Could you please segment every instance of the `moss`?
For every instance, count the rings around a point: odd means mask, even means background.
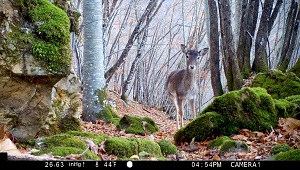
[[[103,89],[98,89],[94,92],[97,94],[98,98],[97,102],[96,100],[95,102],[101,106],[102,106],[102,110],[96,115],[97,118],[102,120],[106,122],[107,123],[112,123],[116,125],[116,126],[118,125],[120,120],[120,116],[113,110],[109,104],[107,104],[107,94],[105,86]]]
[[[55,156],[60,156],[64,157],[72,154],[73,155],[77,154],[79,155],[83,153],[84,153],[81,157],[83,157],[80,159],[86,160],[84,159],[95,160],[100,160],[100,157],[93,153],[89,150],[88,150],[84,154],[85,149],[78,148],[74,147],[61,147],[57,146],[59,147],[53,147],[49,149],[43,151],[39,153],[40,155],[50,153]]]
[[[247,144],[245,142],[241,141],[230,140],[226,140],[221,146],[219,150],[219,154],[222,154],[226,152],[248,152],[249,149]]]
[[[107,139],[111,138],[107,135],[103,134],[99,134],[88,132],[71,131],[70,131],[69,131],[65,133],[73,136],[83,137],[84,139],[88,139],[92,140],[96,145],[102,144],[101,143]]]
[[[300,76],[300,61],[299,59],[296,63],[288,72],[292,72],[295,73],[299,78]]]
[[[45,154],[52,153],[53,156],[66,156],[72,154],[82,154],[87,148],[86,144],[85,143],[82,138],[79,138],[75,136],[71,135],[71,131],[70,134],[59,134],[42,138],[39,138],[41,143],[40,148],[37,149],[41,151],[39,152],[34,153],[34,155],[41,155]],[[89,150],[81,157],[84,159],[88,159],[99,160],[99,157],[95,154]]]
[[[190,123],[180,129],[175,133],[174,137],[175,145],[181,145],[179,144],[186,142],[190,142],[195,136],[195,141],[200,141],[204,140],[210,136],[216,134],[216,136],[220,134],[220,129],[224,128],[223,123],[224,125],[224,122],[223,117],[219,114],[215,112],[208,112],[204,114],[202,114],[195,119]]]
[[[227,136],[221,136],[223,137],[219,137],[215,139],[208,143],[207,147],[210,149],[216,148],[222,145],[225,141],[230,140],[232,140]]]
[[[80,120],[70,115],[68,115],[61,119],[61,120],[58,125],[58,127],[62,133],[69,131],[81,131],[82,129],[82,125]]]
[[[105,105],[105,101],[107,100],[107,96],[108,96],[106,91],[106,87],[102,88],[104,89],[97,89],[95,93],[97,94],[98,98],[100,103],[98,103],[102,106]]]
[[[29,39],[32,43],[31,53],[38,61],[42,62],[46,70],[54,74],[68,74],[70,70],[71,60],[71,52],[69,43],[70,41],[70,22],[66,12],[57,7],[46,0],[20,0],[23,15],[28,18],[31,23],[34,27],[34,40]]]
[[[138,143],[138,153],[143,152],[148,152],[151,157],[155,157],[159,159],[161,159],[163,157],[160,146],[155,142],[152,141],[148,139],[147,139],[132,138],[128,139],[134,141]]]
[[[281,152],[275,155],[274,154],[274,159],[278,161],[300,161],[300,149],[295,149],[297,150],[290,150],[285,152]]]
[[[271,96],[267,93],[265,89],[259,87],[257,88],[252,88],[246,87],[239,90],[229,92],[221,96],[219,96],[208,106],[203,110],[203,113],[207,112],[214,111],[220,114],[224,117],[226,128],[221,128],[221,134],[228,135],[236,133],[239,129],[246,128],[256,131],[263,131],[267,130],[272,126],[276,126],[278,118],[276,113],[275,104]]]
[[[300,95],[291,95],[293,96],[289,96],[285,98],[286,100],[295,104],[300,105]]]
[[[50,148],[58,146],[73,147],[84,149],[86,149],[86,144],[81,140],[77,138],[75,138],[71,135],[67,134],[57,134],[59,135],[48,136],[50,137],[45,137],[42,141],[43,147],[46,148]]]
[[[272,148],[270,153],[273,155],[275,155],[281,152],[285,152],[293,149],[285,143],[281,144],[277,144]]]
[[[157,143],[160,147],[161,151],[164,156],[166,156],[170,154],[178,154],[179,152],[177,148],[171,141],[167,140],[163,140],[165,139],[158,141]]]
[[[258,73],[253,80],[251,87],[261,87],[265,88],[270,95],[275,99],[282,99],[286,97],[291,96],[296,94],[300,94],[300,79],[292,72],[288,72],[284,73],[281,71],[275,71],[273,70],[266,73]]]
[[[129,159],[132,155],[137,155],[141,152],[145,152],[149,153],[150,156],[155,157],[159,159],[163,159],[162,152],[161,154],[160,146],[156,143],[152,141],[147,139],[132,138],[126,139],[128,138],[122,138],[114,137],[105,141],[105,149],[108,154],[117,155],[119,159],[125,160]]]
[[[125,129],[125,133],[131,133],[141,135],[150,134],[155,132],[159,130],[158,126],[155,123],[151,118],[147,117],[140,118],[133,116],[125,115],[120,121],[117,127],[119,130],[124,129]]]
[[[284,99],[280,99],[278,100],[274,99],[276,110],[277,108],[278,116],[281,117],[285,117],[283,118],[294,116],[292,115],[296,114],[296,105],[294,103],[287,101],[289,100]]]
[[[105,149],[108,154],[115,155],[122,158],[123,157],[128,157],[128,158],[133,155],[137,155],[138,153],[138,143],[135,141],[129,140],[125,138],[120,138],[114,137],[116,138],[111,138],[106,140],[104,144],[105,144]]]
[[[215,98],[213,102],[204,109],[195,120],[191,122],[187,125],[175,133],[174,137],[175,143],[179,144],[183,142],[189,142],[195,137],[195,141],[200,141],[204,140],[208,138],[212,135],[216,136],[223,135],[229,135],[237,133],[241,129],[245,128],[254,131],[267,131],[272,127],[276,126],[278,122],[278,118],[277,111],[275,107],[275,104],[271,95],[267,93],[266,89],[259,87],[253,88],[249,87],[245,87],[240,90],[232,91],[222,95]]]

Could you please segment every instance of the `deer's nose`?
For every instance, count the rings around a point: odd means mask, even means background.
[[[188,66],[191,68],[189,69],[193,69],[191,70],[195,69],[195,66],[193,65]]]

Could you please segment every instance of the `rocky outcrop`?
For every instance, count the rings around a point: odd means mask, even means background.
[[[52,100],[53,88],[55,84],[70,73],[70,67],[71,53],[69,45],[70,39],[70,22],[66,12],[57,7],[46,0],[28,0],[24,1],[12,0],[2,0],[0,3],[0,94],[0,123],[7,124],[8,128],[13,134],[16,139],[21,140],[35,137],[45,123],[49,114],[52,110]],[[44,13],[48,14],[47,18]]]

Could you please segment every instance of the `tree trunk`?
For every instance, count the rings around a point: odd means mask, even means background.
[[[295,45],[296,37],[297,39],[298,30],[300,19],[300,14],[298,6],[298,3],[293,0],[292,0],[290,9],[288,14],[286,27],[286,31],[284,36],[284,40],[281,54],[279,63],[278,64],[278,69],[284,72],[285,72],[289,65]]]
[[[258,13],[259,1],[255,0],[249,0],[251,1],[244,0],[243,2],[242,9],[242,13],[240,31],[239,42],[238,40],[237,56],[239,63],[239,68],[241,72],[243,78],[247,78],[250,76],[251,68],[250,60],[250,56],[252,45],[252,39],[254,36],[255,29],[256,27],[257,17]]]
[[[103,52],[103,48],[102,19],[102,0],[84,0],[83,3],[83,22],[84,28],[83,27],[84,42],[84,48],[83,71],[83,85],[82,116],[84,121],[90,121],[95,123],[97,114],[103,109],[102,104],[98,96],[99,90],[104,92],[105,88],[104,69],[103,64],[104,56]]]
[[[259,26],[255,43],[255,56],[254,61],[252,66],[252,70],[258,73],[259,72],[265,72],[269,70],[268,59],[266,48],[267,42],[268,44],[268,39],[274,22],[277,16],[280,7],[283,1],[281,0],[277,0],[277,2],[273,10],[273,6],[274,0],[265,0],[264,4],[261,18]]]
[[[221,31],[222,43],[224,58],[224,64],[225,74],[229,91],[241,89],[243,81],[241,75],[238,64],[238,62],[234,48],[234,45],[232,31],[230,9],[230,5],[229,0],[218,0],[219,4],[220,18]]]
[[[219,46],[219,42],[218,23],[218,18],[216,2],[213,0],[206,0],[208,1],[209,21],[209,36],[210,56],[210,61],[211,79],[211,83],[214,94],[215,97],[223,94],[223,90],[222,88],[220,71]]]

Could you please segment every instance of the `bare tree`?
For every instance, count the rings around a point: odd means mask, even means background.
[[[131,34],[131,35],[120,57],[116,63],[107,71],[106,70],[105,76],[107,83],[107,85],[112,77],[112,76],[124,61],[127,56],[128,56],[128,52],[129,52],[133,44],[137,37],[141,32],[142,28],[146,28],[144,27],[146,26],[142,27],[142,25],[145,21],[147,17],[147,16],[151,16],[157,5],[158,0],[150,0],[144,12],[140,18],[135,28]],[[163,3],[164,0],[162,0]]]
[[[240,23],[241,23],[240,27],[238,43],[237,52],[237,56],[239,63],[239,67],[243,78],[247,78],[250,76],[251,68],[250,56],[252,44],[252,41],[254,37],[256,26],[258,14],[259,1],[255,0],[244,0],[242,6],[242,15]]]
[[[96,122],[98,114],[103,108],[103,101],[99,97],[99,91],[104,91],[105,87],[103,60],[104,60],[103,48],[102,19],[102,0],[92,0],[86,1],[83,1],[83,20],[84,28],[83,26],[84,44],[83,77],[83,88],[82,111],[82,117],[84,121],[90,121],[94,123]]]
[[[238,66],[238,61],[234,48],[234,44],[233,39],[231,22],[230,17],[231,19],[230,9],[230,5],[229,0],[218,0],[219,4],[220,21],[221,29],[221,38],[222,46],[223,50],[222,50],[224,57],[224,64],[225,74],[227,81],[228,91],[237,90],[241,88],[243,83],[239,67]]]
[[[299,5],[295,0],[294,0],[291,1],[290,9],[288,13],[287,19],[286,30],[284,37],[282,51],[280,56],[280,60],[278,64],[278,69],[285,72],[289,66],[293,51],[296,43],[295,42],[297,38],[299,27],[300,18]]]
[[[223,94],[223,91],[221,81],[220,64],[219,43],[219,39],[218,20],[218,15],[216,2],[213,0],[206,0],[208,1],[209,21],[209,31],[208,29],[209,35],[209,44],[210,50],[209,48],[210,60],[211,82],[211,83],[214,94],[214,96],[218,96]]]
[[[254,61],[252,66],[252,70],[258,73],[259,72],[264,72],[269,70],[268,59],[268,55],[266,49],[268,42],[269,36],[280,7],[283,1],[281,0],[277,0],[275,7],[273,8],[274,0],[265,0],[263,5],[263,9],[256,38],[255,45],[255,56]]]

